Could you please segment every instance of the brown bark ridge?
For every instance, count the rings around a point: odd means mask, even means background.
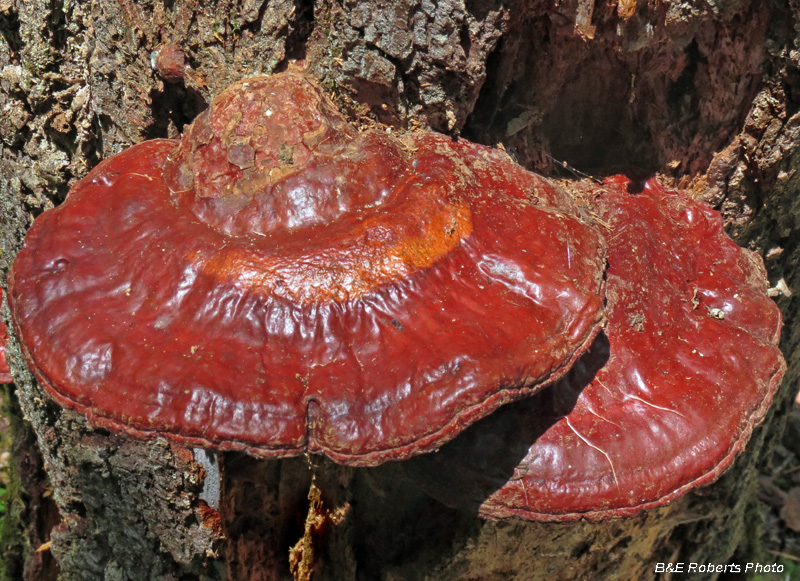
[[[34,217],[63,199],[70,185],[101,160],[144,138],[173,137],[228,84],[251,74],[276,72],[300,60],[353,118],[404,128],[426,127],[490,144],[502,143],[524,166],[557,174],[563,170],[557,159],[597,177],[624,170],[635,177],[657,172],[723,210],[732,237],[763,255],[787,324],[782,344],[790,369],[771,413],[735,466],[716,483],[658,511],[605,523],[541,524],[518,521],[491,522],[438,505],[407,481],[397,463],[370,469],[342,468],[312,457],[267,462],[232,453],[222,456],[222,495],[219,514],[199,497],[205,473],[188,451],[159,440],[142,442],[91,428],[84,419],[53,404],[26,371],[13,340],[9,348],[17,398],[38,443],[21,438],[18,456],[27,462],[17,537],[4,535],[7,575],[28,579],[291,579],[289,549],[311,579],[623,579],[655,577],[656,561],[727,563],[754,559],[758,508],[753,485],[759,467],[767,464],[794,395],[800,362],[798,300],[779,288],[800,289],[797,191],[800,186],[800,48],[800,8],[789,0],[620,1],[448,0],[315,0],[101,0],[55,3],[43,0],[0,0],[0,282],[5,287],[7,269]],[[51,559],[33,551],[49,539]]]

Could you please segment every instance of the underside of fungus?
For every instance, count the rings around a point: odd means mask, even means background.
[[[618,177],[592,189],[590,204],[608,225],[607,328],[567,377],[528,400],[508,406],[475,425],[439,451],[406,463],[407,470],[429,493],[447,505],[475,510],[488,519],[518,518],[549,521],[594,520],[630,515],[671,502],[694,487],[714,481],[732,462],[766,414],[786,368],[777,344],[781,327],[781,314],[765,293],[766,274],[759,257],[735,245],[725,234],[719,214],[679,193],[668,191],[652,179],[637,196],[626,192],[627,181]]]
[[[345,121],[311,80],[296,73],[242,81],[222,93],[178,141],[147,141],[101,163],[72,189],[64,204],[36,219],[9,276],[13,320],[29,365],[48,392],[63,405],[78,410],[100,426],[142,436],[163,435],[194,446],[244,451],[259,456],[286,456],[311,451],[351,465],[371,465],[434,449],[504,403],[522,398],[563,376],[594,339],[603,321],[602,289],[605,254],[602,232],[566,192],[514,164],[504,153],[432,133],[410,133],[401,139],[375,129],[360,131]]]

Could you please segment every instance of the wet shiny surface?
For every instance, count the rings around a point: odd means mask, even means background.
[[[607,284],[607,329],[567,377],[528,400],[508,405],[476,424],[438,452],[411,460],[406,466],[427,491],[446,504],[478,511],[485,517],[561,521],[627,516],[669,502],[696,486],[714,481],[731,463],[767,411],[786,367],[777,346],[781,325],[780,312],[766,294],[766,276],[760,258],[736,246],[723,232],[719,213],[666,189],[652,179],[638,196],[625,193],[626,180],[617,178],[601,189],[606,191],[594,204],[601,217],[610,224]]]
[[[41,382],[60,403],[85,413],[99,425],[145,436],[162,432],[197,446],[237,449],[268,457],[318,451],[346,464],[369,465],[432,449],[508,400],[517,399],[561,376],[592,340],[602,319],[603,240],[599,231],[564,192],[512,163],[503,153],[435,134],[410,134],[400,141],[380,131],[355,132],[303,77],[289,74],[243,82],[226,91],[191,127],[181,145],[163,140],[144,143],[104,162],[74,187],[64,204],[36,219],[10,275],[12,313],[30,365]]]

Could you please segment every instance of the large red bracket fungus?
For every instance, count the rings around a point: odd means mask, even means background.
[[[181,141],[157,140],[143,143],[101,163],[72,189],[64,204],[36,219],[8,279],[12,316],[27,362],[40,382],[59,403],[87,415],[96,425],[140,436],[165,435],[185,444],[275,457],[314,451],[351,465],[370,465],[431,450],[501,405],[527,395],[562,377],[592,342],[603,320],[604,245],[601,232],[567,193],[514,164],[501,152],[432,133],[411,133],[400,139],[377,129],[360,131],[348,123],[306,76],[287,74],[246,80],[229,88],[195,121]]]
[[[596,188],[590,203],[610,227],[606,294],[608,323],[605,334],[563,380],[523,402],[508,406],[472,427],[436,453],[411,460],[406,468],[429,493],[450,506],[470,507],[489,519],[519,518],[550,521],[593,520],[630,515],[668,503],[695,487],[713,481],[730,465],[764,417],[786,368],[777,344],[781,327],[781,313],[767,296],[763,264],[756,255],[735,245],[724,233],[719,213],[651,180],[638,196],[626,193],[627,180],[615,178]]]

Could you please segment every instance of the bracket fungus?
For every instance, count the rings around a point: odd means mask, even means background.
[[[562,521],[627,516],[668,502],[725,471],[764,416],[786,368],[777,345],[782,317],[765,292],[763,263],[725,236],[718,213],[651,180],[638,195],[628,194],[624,178],[612,178],[576,199],[546,180],[517,166],[502,152],[432,133],[414,132],[398,137],[375,128],[359,129],[346,121],[308,76],[288,73],[244,80],[223,92],[178,141],[156,140],[137,145],[105,161],[74,186],[64,203],[36,219],[9,275],[11,315],[26,361],[49,394],[61,404],[84,414],[96,425],[142,437],[163,435],[185,445],[275,457],[317,452],[346,465],[365,466],[416,456],[404,465],[424,489],[447,505],[475,508],[484,517]]]
[[[36,219],[12,268],[9,281],[12,318],[28,364],[54,400],[87,416],[96,425],[143,437],[163,435],[188,445],[276,457],[313,452],[350,465],[371,465],[432,450],[505,403],[521,398],[562,377],[592,342],[603,322],[604,236],[584,211],[562,190],[513,164],[502,152],[432,133],[416,132],[398,138],[377,129],[358,130],[344,119],[309,78],[298,73],[246,79],[226,90],[191,125],[181,141],[156,140],[139,144],[105,161],[74,186],[64,203]]]
[[[606,294],[608,323],[604,334],[567,377],[527,400],[510,405],[474,425],[436,453],[408,461],[407,470],[427,492],[447,505],[473,508],[489,519],[519,518],[545,521],[596,520],[630,515],[668,503],[697,486],[712,482],[729,466],[765,416],[786,368],[777,344],[781,328],[781,313],[765,292],[766,273],[759,256],[740,248],[725,235],[719,213],[681,194],[664,189],[652,178],[638,195],[627,194],[625,178],[609,178],[590,203],[610,227]]]

